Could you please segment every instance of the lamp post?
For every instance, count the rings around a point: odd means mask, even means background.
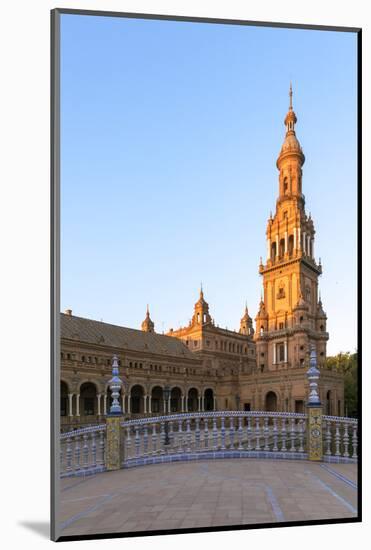
[[[168,406],[170,394],[170,387],[165,385],[164,389],[165,409],[165,414],[169,414]],[[169,445],[170,441],[169,436],[168,421],[167,423],[165,419],[165,438],[164,445]]]

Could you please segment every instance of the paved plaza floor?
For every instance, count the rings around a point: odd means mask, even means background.
[[[68,478],[61,481],[60,504],[60,524],[62,536],[107,533],[234,525],[355,517],[357,513],[357,472],[355,464],[329,464],[289,460],[283,461],[244,459],[230,459],[181,463],[160,464],[99,474],[85,478]]]

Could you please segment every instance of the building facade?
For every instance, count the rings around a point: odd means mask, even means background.
[[[128,416],[165,414],[169,412],[216,410],[259,410],[303,412],[308,393],[307,372],[310,345],[315,346],[321,371],[320,396],[328,414],[340,415],[344,413],[344,385],[342,374],[325,368],[326,346],[329,336],[326,326],[327,319],[318,290],[318,279],[322,272],[321,263],[316,261],[314,253],[315,232],[313,219],[306,214],[302,182],[304,154],[294,131],[297,119],[292,106],[292,91],[290,86],[290,107],[285,119],[286,134],[277,162],[279,173],[275,215],[269,218],[266,231],[267,255],[265,263],[261,260],[259,270],[263,280],[263,292],[254,326],[246,306],[238,331],[219,328],[213,321],[202,288],[189,325],[161,334],[156,333],[148,308],[140,330],[117,326],[74,316],[70,310],[61,316],[61,428],[90,424],[102,420],[109,410],[110,400],[108,385],[111,373],[111,359],[114,354],[119,356],[124,387],[121,397],[124,414]]]

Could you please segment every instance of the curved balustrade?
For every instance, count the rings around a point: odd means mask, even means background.
[[[323,442],[323,460],[331,462],[338,462],[341,458],[357,460],[358,436],[358,431],[357,433],[358,424],[357,420],[349,418],[323,415],[322,418]]]
[[[120,421],[121,439],[121,467],[129,467],[164,462],[219,458],[241,458],[308,459],[307,426],[307,414],[257,411],[246,412],[238,411],[218,411],[177,414]],[[76,475],[88,475],[106,470],[106,425],[99,425],[60,434],[60,465],[61,477]],[[357,462],[357,419],[329,416],[322,416],[323,451],[322,460],[328,462]]]
[[[88,475],[100,472],[105,470],[106,431],[106,425],[100,425],[81,429],[61,434],[60,439],[60,477],[67,477],[73,475]]]
[[[124,433],[124,444],[125,450],[122,463],[123,467],[135,466],[153,463],[206,458],[241,458],[245,457],[264,458],[306,458],[305,448],[306,414],[256,411],[252,412],[232,411],[220,411],[205,413],[189,413],[126,421],[121,423]]]

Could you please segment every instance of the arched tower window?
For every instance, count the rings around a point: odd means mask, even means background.
[[[275,261],[277,252],[276,243],[275,241],[273,244],[272,242],[271,251],[271,258],[273,262]]]
[[[287,194],[288,192],[288,182],[287,177],[285,177],[283,183],[283,190],[284,194]]]
[[[293,253],[294,245],[294,239],[293,235],[290,235],[288,241],[288,248],[289,256],[291,257]]]
[[[284,255],[285,251],[285,240],[283,239],[280,240],[279,249],[279,255],[281,259]]]

